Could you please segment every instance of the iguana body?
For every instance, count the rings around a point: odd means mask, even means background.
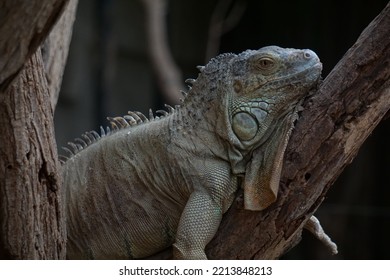
[[[210,61],[201,71],[181,106],[174,109],[169,107],[168,115],[158,119],[151,116],[149,120],[139,113],[129,112],[129,116],[111,119],[112,126],[119,129],[101,137],[95,133],[86,133],[78,145],[72,144],[74,150],[70,158],[62,165],[67,202],[68,258],[87,258],[102,259],[125,258],[144,258],[173,245],[174,258],[195,259],[206,259],[204,248],[216,233],[224,213],[230,206],[239,187],[244,187],[244,207],[250,210],[262,210],[276,200],[283,155],[296,115],[297,105],[319,79],[322,66],[314,52],[307,50],[284,49],[272,45],[255,51],[247,51],[238,55],[224,54]]]

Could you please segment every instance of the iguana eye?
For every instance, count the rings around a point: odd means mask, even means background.
[[[256,65],[259,70],[269,70],[273,68],[275,64],[274,60],[268,57],[264,57],[257,60],[257,65]]]

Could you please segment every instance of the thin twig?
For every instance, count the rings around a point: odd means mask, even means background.
[[[208,38],[206,50],[206,62],[218,54],[219,49],[222,35],[223,35],[235,27],[242,17],[246,8],[246,1],[226,0],[219,0],[214,10],[210,20]]]
[[[147,24],[148,47],[152,62],[158,79],[158,83],[165,97],[169,103],[176,104],[178,103],[181,97],[180,93],[180,89],[184,88],[182,82],[182,76],[181,72],[175,63],[170,50],[168,42],[165,17],[167,8],[167,0],[141,0],[145,8],[147,16]]]

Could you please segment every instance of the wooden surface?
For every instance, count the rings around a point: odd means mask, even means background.
[[[68,0],[25,1],[21,0],[1,0],[0,3],[0,55],[0,89],[5,90],[10,84],[22,67],[26,61],[37,49],[48,34],[60,15],[63,11]]]
[[[39,50],[26,64],[15,81],[11,85],[6,92],[0,94],[0,176],[1,180],[0,185],[0,258],[13,259],[57,259],[65,257],[65,219],[61,191],[61,177],[57,175],[59,168],[53,128],[53,117],[42,58]]]
[[[66,42],[70,37],[70,27],[65,30],[61,28],[54,30],[62,34],[52,34],[56,39],[47,43],[47,58],[45,66],[39,45],[46,37],[63,10],[67,1],[0,1],[2,17],[0,27],[1,38],[0,43],[0,259],[64,259],[66,251],[66,236],[65,215],[57,150],[54,135],[53,112],[51,104],[51,96],[58,88],[61,80],[66,58],[58,59],[58,56],[66,56],[68,45],[61,42],[61,38]],[[56,64],[63,63],[54,70],[49,58],[57,57]],[[74,9],[69,13],[74,13]]]

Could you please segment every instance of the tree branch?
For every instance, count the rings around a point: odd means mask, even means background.
[[[144,5],[147,16],[146,26],[147,25],[148,46],[150,55],[158,81],[159,86],[168,102],[171,104],[178,104],[181,97],[180,90],[183,88],[181,72],[175,63],[169,48],[167,35],[165,18],[167,2],[166,0],[140,0]]]
[[[65,10],[45,41],[42,47],[42,54],[46,72],[46,78],[48,83],[52,109],[54,111],[58,99],[64,71],[68,55],[70,42],[72,37],[73,24],[75,19],[78,0],[70,0]]]
[[[206,63],[214,56],[218,55],[222,36],[236,26],[239,21],[242,17],[245,11],[247,3],[242,1],[230,0],[219,0],[211,16],[210,21],[208,33],[208,37],[205,58]],[[231,8],[230,12],[228,14],[229,8]],[[231,7],[233,3],[233,7]]]
[[[27,60],[37,49],[45,38],[63,10],[68,0],[25,1],[21,0],[0,0],[1,15],[0,20],[0,32],[1,36],[0,43],[0,90],[4,92]]]
[[[342,171],[352,160],[365,140],[389,110],[390,106],[390,39],[388,31],[390,24],[390,3],[380,14],[362,33],[358,39],[320,86],[316,93],[305,101],[304,110],[293,133],[286,151],[278,199],[271,207],[261,212],[253,212],[239,209],[242,202],[242,195],[239,196],[223,220],[217,235],[207,248],[207,255],[213,259],[272,259],[280,257],[284,252],[299,242],[303,226],[316,210],[324,199],[326,192]]]
[[[65,210],[62,201],[62,191],[57,152],[54,136],[53,116],[40,48],[29,60],[23,68],[18,77],[11,85],[6,92],[0,92],[0,233],[0,259],[65,259],[65,242],[66,238],[65,225]]]
[[[54,136],[53,111],[49,95],[58,92],[64,67],[73,22],[76,0],[71,0],[66,15],[62,20],[62,24],[53,30],[50,38],[47,42],[46,65],[45,69],[41,51],[38,47],[54,24],[67,1],[2,1],[0,5],[7,6],[5,19],[0,27],[1,38],[0,43],[0,259],[64,259],[66,251],[66,236],[65,213],[58,156]],[[49,88],[47,81],[48,77],[51,83]]]

